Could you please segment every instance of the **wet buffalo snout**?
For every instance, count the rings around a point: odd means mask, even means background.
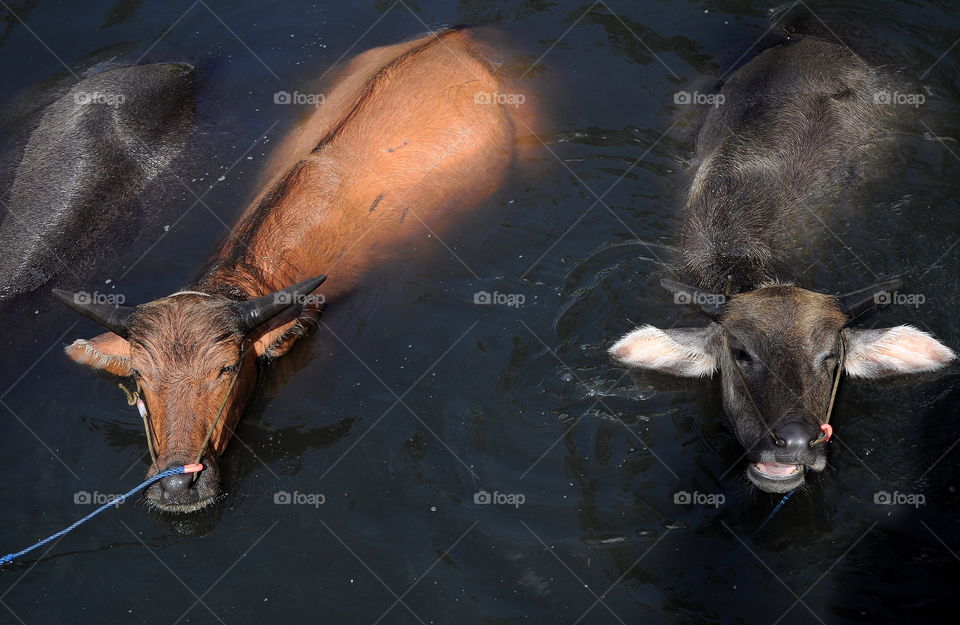
[[[167,476],[154,483],[146,492],[147,503],[153,508],[167,512],[183,514],[199,510],[214,503],[220,494],[219,483],[219,470],[215,459],[207,455],[201,459],[202,468],[199,472]],[[171,458],[165,458],[151,468],[147,475],[155,475],[163,470],[167,470],[193,463],[193,458],[185,456],[175,456]]]
[[[819,432],[808,425],[800,422],[791,422],[778,427],[774,432],[777,447],[783,452],[787,454],[802,454],[808,451],[812,443],[817,439]]]

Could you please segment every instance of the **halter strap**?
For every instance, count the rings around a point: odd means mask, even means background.
[[[839,357],[835,374],[830,398],[821,428],[822,434],[810,444],[812,445],[828,442],[832,434],[832,427],[829,422],[831,418],[844,365],[846,354],[846,349],[842,331],[841,331],[838,337],[839,347]]]
[[[128,405],[132,406],[136,406],[143,422],[148,448],[152,462],[156,464],[157,455],[152,432],[152,424],[145,403],[143,399],[139,382],[135,380],[136,387],[133,392],[129,391],[123,383],[118,383],[119,388],[122,390],[126,397]]]
[[[184,291],[179,291],[171,294],[165,297],[172,297],[180,295],[197,295],[209,297],[213,297],[211,294],[197,291],[183,290]]]
[[[217,426],[224,412],[226,404],[230,397],[233,389],[239,377],[240,369],[242,368],[244,353],[242,347],[240,351],[238,370],[235,373],[222,402],[215,418],[207,432],[203,442],[199,450],[194,463],[199,463],[208,445],[213,433]]]

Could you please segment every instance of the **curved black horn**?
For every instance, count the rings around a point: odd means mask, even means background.
[[[51,289],[54,297],[74,310],[121,337],[127,338],[127,328],[130,316],[134,312],[134,307],[117,304],[113,305],[94,301],[94,296],[83,291],[76,293],[59,289]]]
[[[889,281],[878,283],[869,287],[836,296],[840,309],[852,319],[856,318],[871,310],[891,302],[893,293],[903,286],[902,279],[894,279]]]
[[[715,320],[719,318],[727,299],[724,295],[712,293],[687,285],[667,279],[662,279],[660,283],[662,287],[673,295],[675,303],[691,305],[704,314]]]
[[[302,298],[311,293],[326,280],[327,275],[321,275],[301,282],[259,298],[238,303],[238,312],[240,313],[244,329],[249,331],[261,325],[295,304],[301,303]]]

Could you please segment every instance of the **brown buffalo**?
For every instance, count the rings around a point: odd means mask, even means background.
[[[65,350],[78,362],[121,376],[133,376],[143,392],[158,458],[148,471],[151,475],[170,466],[193,462],[212,427],[212,435],[202,460],[206,468],[197,479],[183,475],[167,477],[148,491],[148,499],[159,509],[183,512],[206,507],[220,494],[216,457],[223,451],[254,386],[258,359],[281,357],[317,317],[321,302],[333,303],[355,287],[368,268],[401,260],[403,247],[412,240],[443,229],[501,184],[516,152],[515,116],[520,109],[500,104],[506,87],[476,40],[464,30],[449,30],[405,43],[369,50],[348,64],[326,94],[325,103],[284,141],[272,158],[267,181],[199,278],[180,292],[131,308],[79,301],[72,293],[58,292],[61,300],[111,331],[89,339],[76,341]],[[326,272],[332,276],[321,294],[316,291]]]

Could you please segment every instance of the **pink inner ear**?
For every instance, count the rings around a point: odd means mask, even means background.
[[[896,341],[888,345],[879,346],[876,351],[881,356],[899,361],[899,366],[911,369],[928,367],[932,362],[945,362],[951,358],[944,352],[950,352],[945,347],[929,337],[924,335],[911,333],[898,337]]]
[[[715,361],[711,356],[693,345],[683,345],[679,343],[666,332],[652,326],[647,325],[630,332],[611,347],[609,353],[616,359],[627,366],[665,371],[677,375],[692,377],[708,376],[712,374],[715,367]]]
[[[674,356],[675,350],[664,340],[660,340],[650,337],[636,337],[630,341],[621,341],[610,351],[614,356],[626,362],[652,363],[661,361],[665,358]]]
[[[901,373],[914,373],[938,369],[955,358],[954,352],[929,335],[910,326],[898,326],[887,330],[879,337],[863,345],[855,347],[847,367],[847,372],[855,376],[873,377]]]
[[[130,344],[124,339],[110,331],[87,340],[79,339],[75,341],[65,349],[66,354],[75,361],[81,364],[108,371],[116,375],[125,376],[130,374]]]
[[[644,367],[649,367],[667,357],[671,356],[672,351],[669,340],[658,329],[648,326],[632,331],[619,340],[610,350],[611,355],[625,364]]]

